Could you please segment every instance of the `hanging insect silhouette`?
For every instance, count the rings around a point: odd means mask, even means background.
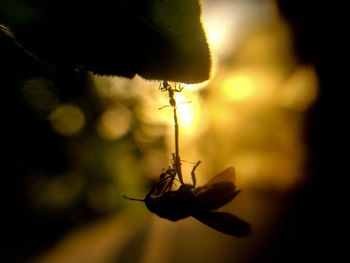
[[[203,223],[225,234],[236,236],[246,236],[250,231],[250,224],[229,213],[216,211],[221,207],[231,201],[240,191],[236,189],[234,182],[235,172],[233,167],[229,167],[215,176],[204,186],[196,187],[196,180],[195,171],[201,161],[198,161],[191,171],[192,180],[192,184],[184,184],[181,167],[181,160],[179,154],[179,128],[177,114],[177,107],[174,92],[181,92],[183,88],[180,84],[170,85],[169,81],[161,81],[159,88],[162,91],[168,91],[169,97],[169,105],[173,107],[174,117],[175,143],[175,152],[172,157],[172,166],[168,168],[165,172],[162,172],[157,182],[143,200],[124,196],[124,198],[144,202],[146,206],[151,212],[156,214],[160,217],[175,221],[191,216]],[[176,190],[172,190],[175,180],[180,181],[180,187]]]
[[[146,207],[153,213],[157,214],[158,216],[172,221],[176,221],[191,216],[203,223],[221,232],[229,235],[241,237],[247,235],[250,231],[250,225],[241,219],[229,213],[216,211],[217,209],[230,202],[240,191],[236,189],[234,182],[235,172],[233,167],[229,167],[215,176],[206,184],[196,188],[196,181],[194,172],[199,163],[192,169],[192,180],[193,184],[183,184],[176,190],[171,190],[175,179],[176,173],[175,169],[169,167],[165,172],[161,174],[158,181],[146,196],[145,199],[137,199],[123,196],[128,199],[145,202]]]

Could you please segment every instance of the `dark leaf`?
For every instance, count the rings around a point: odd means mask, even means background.
[[[208,47],[202,26],[200,22],[200,6],[196,0],[103,0],[96,2],[77,0],[72,1],[62,0],[58,1],[2,0],[0,4],[0,23],[9,28],[24,48],[44,61],[61,69],[83,67],[97,74],[133,77],[136,73],[147,79],[171,80],[188,83],[194,83],[203,81],[209,78],[210,66],[210,59]]]

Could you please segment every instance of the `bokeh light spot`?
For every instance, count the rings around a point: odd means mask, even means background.
[[[77,134],[83,129],[85,122],[85,117],[82,111],[77,105],[66,103],[67,104],[62,104],[57,107],[50,115],[50,119],[52,128],[58,133],[66,137],[73,136]]]
[[[131,113],[125,106],[118,105],[104,112],[101,116],[98,122],[97,127],[98,132],[101,137],[111,140],[120,138],[128,132],[130,128],[132,118]]]
[[[42,117],[47,117],[50,112],[58,105],[59,101],[59,97],[57,92],[55,88],[55,83],[50,80],[46,78],[31,78],[33,79],[26,80],[23,84],[21,88],[23,98],[26,103],[32,111],[36,113],[37,116]]]

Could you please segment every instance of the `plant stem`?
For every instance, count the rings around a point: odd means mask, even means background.
[[[179,180],[182,183],[180,184],[184,184],[183,179],[181,165],[181,160],[179,154],[179,128],[177,114],[177,112],[176,101],[174,106],[173,104],[174,112],[174,120],[175,138],[175,158],[174,162],[175,164],[175,168],[177,172]],[[175,102],[175,99],[174,100]]]
[[[171,86],[168,81],[162,81],[159,87],[160,90],[163,91],[167,90],[169,95],[169,102],[170,106],[172,106],[174,110],[174,119],[175,139],[175,155],[173,155],[173,166],[175,169],[181,184],[184,184],[183,179],[181,167],[181,160],[179,154],[179,127],[178,123],[177,110],[176,101],[174,95],[175,92],[181,92],[182,88],[179,85],[177,90],[177,88],[176,83],[174,87]]]

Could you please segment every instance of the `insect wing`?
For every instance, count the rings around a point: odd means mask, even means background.
[[[194,189],[193,192],[196,198],[196,207],[198,211],[208,211],[217,209],[231,201],[240,191],[235,191],[236,187],[232,182],[218,182],[220,183],[208,184]]]
[[[246,222],[235,216],[229,213],[223,212],[206,212],[204,213],[200,213],[192,216],[201,222],[214,229],[225,234],[233,236],[242,237],[247,235],[250,231],[250,225]]]
[[[208,180],[207,184],[213,184],[215,183],[228,181],[234,183],[235,179],[235,171],[233,167],[232,166],[227,168],[215,176],[209,181]]]
[[[235,191],[236,188],[234,183],[235,177],[235,171],[233,167],[229,167],[224,170],[215,176],[205,185],[197,188],[193,190],[194,194],[195,194],[196,198],[197,207],[199,211],[205,211],[214,210],[219,208],[232,200],[240,191]]]

